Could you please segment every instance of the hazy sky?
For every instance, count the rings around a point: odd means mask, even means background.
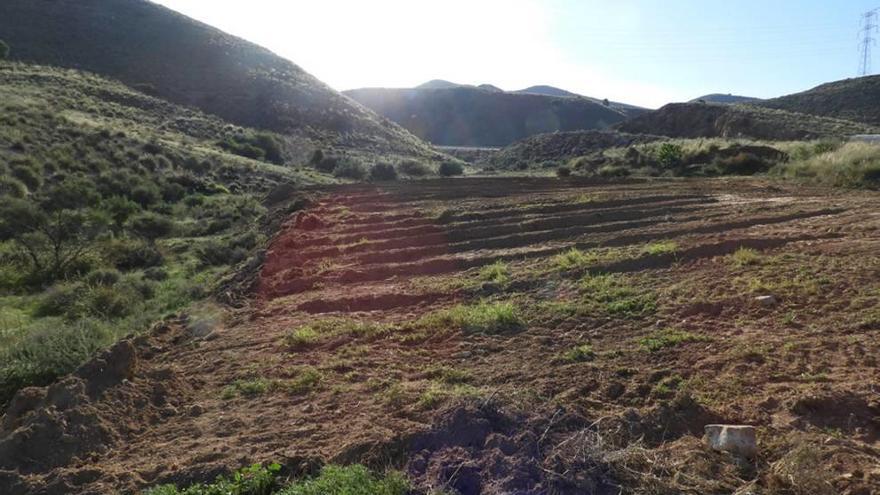
[[[164,5],[273,50],[339,90],[370,86],[410,87],[434,78],[472,84],[491,83],[508,91],[542,83],[587,95],[653,107],[716,92],[771,97],[807,89],[820,83],[855,76],[858,66],[858,32],[861,12],[880,6],[879,0],[357,0],[157,0]],[[880,70],[880,51],[877,47],[874,67]]]

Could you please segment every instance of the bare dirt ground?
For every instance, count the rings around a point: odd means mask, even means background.
[[[47,389],[26,389],[13,401],[0,426],[0,493],[126,493],[158,483],[200,481],[253,462],[279,461],[291,476],[312,472],[324,462],[361,463],[404,470],[421,490],[442,489],[465,493],[705,493],[880,494],[880,307],[880,213],[877,193],[814,189],[758,180],[708,180],[592,184],[545,179],[473,178],[340,187],[325,191],[312,207],[287,221],[270,245],[254,294],[245,308],[225,310],[221,319],[184,317],[159,325],[148,335],[123,342],[67,379]],[[424,316],[479,302],[512,304],[522,323],[498,332],[482,333],[441,319],[426,324]],[[749,462],[706,449],[700,439],[706,423],[757,425],[759,458]],[[583,256],[566,265],[557,256],[574,248]],[[482,268],[498,261],[502,277],[491,277]],[[776,304],[759,303],[761,295],[774,295]]]

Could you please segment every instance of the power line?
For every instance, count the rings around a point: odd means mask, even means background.
[[[859,58],[860,62],[859,71],[859,76],[865,76],[871,73],[871,64],[872,60],[871,49],[876,43],[876,39],[874,35],[878,33],[878,25],[877,21],[879,8],[877,8],[862,14],[861,27],[859,32],[860,36],[859,51],[860,49]]]

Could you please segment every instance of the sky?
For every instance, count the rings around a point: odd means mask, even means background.
[[[708,93],[730,93],[766,98],[805,90],[822,83],[856,76],[859,64],[859,30],[862,13],[880,6],[879,0],[376,0],[156,0],[163,5],[261,45],[290,60],[338,90],[366,87],[411,87],[435,78],[466,84],[492,84],[509,91],[539,84],[556,86],[579,94],[655,108],[672,101],[686,101]],[[875,47],[874,68],[880,70],[880,47]]]

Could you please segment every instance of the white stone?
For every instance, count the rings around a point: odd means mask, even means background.
[[[705,433],[704,440],[707,446],[715,450],[726,452],[739,456],[747,458],[755,458],[757,454],[757,449],[756,432],[755,427],[746,425],[729,425],[713,424],[704,426]]]
[[[754,299],[765,307],[775,306],[778,302],[778,299],[773,295],[766,295],[762,296],[759,296]]]

